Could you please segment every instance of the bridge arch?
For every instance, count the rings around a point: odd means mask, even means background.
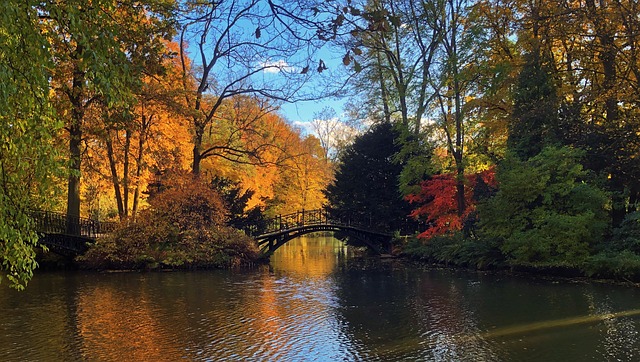
[[[373,230],[371,227],[358,225],[352,223],[348,220],[343,220],[330,217],[325,210],[319,210],[301,211],[287,215],[277,217],[270,220],[266,231],[260,235],[254,236],[263,255],[268,256],[272,255],[278,248],[296,238],[310,233],[319,232],[341,232],[353,238],[367,246],[371,250],[379,254],[386,252],[391,243],[392,234]]]

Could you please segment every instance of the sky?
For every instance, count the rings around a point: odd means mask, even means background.
[[[344,98],[326,97],[328,98],[311,101],[301,101],[293,103],[286,103],[280,106],[279,114],[285,118],[291,124],[300,127],[312,134],[309,123],[314,120],[314,115],[318,114],[326,107],[332,107],[338,117],[344,112],[344,106],[348,99]],[[334,49],[322,48],[315,58],[324,60],[330,71],[337,70],[344,66],[341,61],[340,54]],[[313,87],[314,85],[312,81],[307,87]],[[335,75],[340,72],[334,72]]]
[[[312,101],[303,101],[282,104],[278,113],[291,124],[300,128],[307,134],[312,133],[310,123],[316,115],[326,107],[331,107],[339,119],[347,99],[338,99],[334,97]],[[325,44],[322,48],[315,50],[310,64],[322,60],[329,69],[316,78],[317,71],[312,64],[308,74],[311,81],[305,85],[298,95],[302,97],[316,93],[318,89],[326,88],[327,82],[337,83],[338,74],[345,69],[342,63],[343,51],[337,49]],[[309,54],[302,50],[301,55],[296,54],[290,59],[281,59],[282,54],[277,51],[278,46],[274,45],[275,53],[268,54],[268,48],[264,48],[264,52],[254,54],[255,66],[263,69],[262,73],[254,74],[258,79],[258,88],[260,80],[269,82],[273,79],[277,79],[280,71],[288,73],[301,73],[300,63],[305,63]],[[233,32],[242,39],[253,41],[256,37],[255,33],[256,25],[248,17],[235,24]],[[235,61],[222,61],[212,69],[212,73],[224,77],[226,73],[230,79],[238,79],[243,76],[243,65],[238,66],[239,72],[227,72],[224,67],[234,67]],[[191,41],[188,53],[196,66],[202,66],[199,57],[199,51],[196,46],[199,41],[199,28],[194,28],[195,35],[190,33],[187,41]],[[218,28],[212,30],[207,39],[211,43],[222,34]],[[271,36],[265,27],[261,36],[256,36],[262,39],[267,39]],[[234,47],[234,51],[242,51],[241,47]],[[231,8],[223,11],[233,11]],[[205,47],[211,47],[210,43]],[[307,62],[307,67],[311,66]],[[324,87],[321,83],[325,83]]]
[[[324,100],[300,102],[294,103],[287,103],[281,106],[279,113],[281,115],[291,124],[299,127],[308,133],[312,133],[310,129],[310,122],[314,120],[314,115],[322,111],[326,107],[330,107],[334,109],[336,115],[343,113],[343,107],[346,102],[346,99],[339,99],[329,98]]]

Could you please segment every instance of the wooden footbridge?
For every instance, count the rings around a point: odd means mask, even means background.
[[[83,254],[87,250],[90,245],[94,243],[97,237],[113,231],[116,223],[110,222],[100,222],[96,220],[55,212],[39,210],[30,210],[29,214],[34,222],[36,227],[36,231],[41,233],[40,242],[54,252],[61,255],[72,256]]]
[[[281,246],[285,244],[289,241],[298,237],[309,233],[326,231],[335,232],[340,232],[363,243],[373,250],[379,253],[387,252],[391,242],[392,234],[388,232],[377,230],[375,226],[352,222],[349,218],[337,218],[332,216],[324,209],[319,209],[315,210],[303,210],[291,214],[278,216],[268,220],[266,230],[262,233],[254,236],[263,254],[269,256]]]

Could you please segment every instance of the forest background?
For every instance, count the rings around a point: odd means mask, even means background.
[[[416,217],[424,221],[420,235],[405,249],[428,260],[483,267],[493,265],[577,268],[587,274],[638,277],[640,252],[637,204],[640,191],[638,94],[640,81],[638,4],[634,1],[451,0],[297,1],[249,0],[41,1],[7,0],[0,12],[0,169],[0,249],[3,267],[10,282],[21,286],[31,277],[38,237],[28,210],[38,208],[93,218],[127,220],[123,234],[129,234],[131,220],[166,218],[178,228],[153,237],[174,235],[186,249],[205,239],[219,242],[232,215],[229,197],[243,200],[242,215],[256,208],[268,215],[341,204],[337,184],[367,190],[366,176],[344,183],[344,172],[359,153],[364,135],[351,142],[357,133],[373,134],[391,123],[394,136],[384,160],[399,167],[384,195],[409,204],[392,218]],[[283,103],[319,100],[329,97],[347,97],[344,113],[326,112],[317,115],[313,136],[295,128],[277,112]],[[161,263],[184,263],[184,255],[170,255],[156,245],[143,257]],[[364,194],[360,210],[371,215],[379,190]],[[203,204],[185,203],[182,220],[169,211],[178,200],[204,200]],[[218,217],[199,219],[192,216],[203,210]],[[201,188],[203,184],[217,196],[211,200]],[[327,53],[339,59],[339,66],[328,59]],[[160,229],[150,222],[144,232]]]

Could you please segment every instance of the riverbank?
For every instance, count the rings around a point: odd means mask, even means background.
[[[610,253],[603,251],[597,252],[578,260],[570,260],[554,263],[530,263],[526,264],[513,262],[497,248],[485,242],[463,238],[458,235],[450,237],[435,237],[426,242],[416,239],[409,239],[405,244],[400,253],[402,257],[427,265],[435,265],[485,271],[489,270],[507,273],[517,273],[534,276],[545,276],[572,279],[582,278],[592,280],[604,280],[635,285],[640,285],[640,256],[630,252]]]

